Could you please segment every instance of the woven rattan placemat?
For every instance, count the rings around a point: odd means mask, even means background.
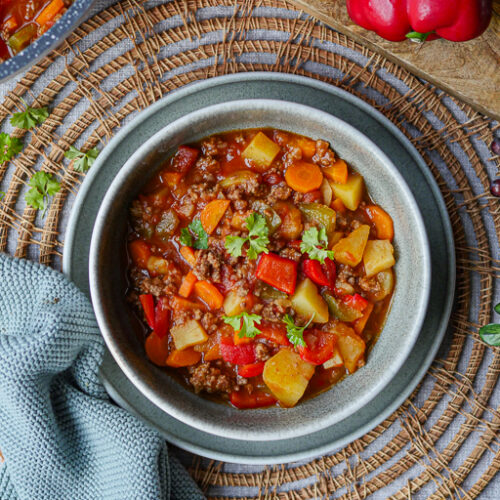
[[[24,150],[9,163],[0,164],[1,189],[6,193],[0,205],[0,250],[60,268],[66,219],[82,178],[62,156],[72,143],[81,149],[102,148],[122,124],[166,93],[190,82],[222,74],[258,70],[288,72],[314,77],[338,86],[375,106],[407,135],[425,159],[444,196],[454,230],[457,255],[457,281],[456,304],[446,342],[421,385],[397,412],[367,435],[335,453],[303,464],[242,468],[182,454],[198,484],[213,498],[271,498],[290,499],[339,497],[347,499],[375,498],[475,498],[485,491],[490,499],[500,487],[488,486],[500,467],[498,393],[496,385],[500,366],[500,351],[481,342],[477,327],[490,322],[499,269],[499,202],[489,194],[490,179],[496,175],[499,159],[488,150],[498,125],[380,56],[308,18],[283,1],[186,0],[146,2],[126,0],[104,10],[82,25],[60,48],[27,73],[0,103],[0,128],[24,140]],[[62,183],[62,189],[53,199],[45,216],[23,204],[26,185],[34,172],[41,169],[53,173]],[[20,98],[50,108],[50,117],[31,133],[12,128],[7,121],[13,112],[23,108]]]

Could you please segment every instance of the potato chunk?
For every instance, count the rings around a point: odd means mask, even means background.
[[[363,259],[366,276],[371,277],[380,272],[390,268],[395,264],[394,253],[394,249],[389,240],[371,240],[367,242],[364,252]]]
[[[279,152],[280,151],[280,147],[270,139],[262,132],[258,132],[241,154],[241,157],[252,160],[258,168],[266,170],[269,167]]]
[[[336,198],[339,198],[348,209],[353,211],[357,209],[362,199],[364,182],[363,181],[363,177],[357,174],[350,174],[348,177],[347,182],[343,184],[332,183],[331,186],[334,194]]]
[[[240,296],[236,291],[232,290],[226,295],[223,305],[224,312],[228,316],[233,316],[237,315],[241,313],[245,310],[245,298]]]
[[[291,299],[293,309],[300,315],[308,319],[313,315],[313,322],[322,323],[328,322],[329,314],[328,306],[319,293],[315,284],[308,278],[306,278],[298,285]]]
[[[182,350],[189,347],[206,342],[209,338],[201,325],[197,320],[189,320],[181,325],[172,327],[170,331],[174,341],[175,347],[178,350]]]
[[[337,344],[340,354],[349,373],[354,373],[359,367],[364,365],[364,356],[366,348],[366,345],[364,341],[360,336],[356,334],[352,328],[347,327],[343,329],[342,334],[337,336]]]
[[[282,349],[265,363],[263,374],[263,380],[267,386],[277,399],[284,405],[290,407],[294,406],[302,397],[315,370],[315,366],[302,360],[296,352],[286,349]]]
[[[361,225],[346,237],[337,242],[333,248],[335,260],[340,263],[354,267],[361,262],[367,243],[370,231],[370,226],[366,225]]]
[[[339,349],[337,345],[334,346],[333,354],[332,358],[331,358],[324,363],[323,364],[323,368],[327,369],[334,368],[338,368],[342,367],[344,363],[343,362]]]

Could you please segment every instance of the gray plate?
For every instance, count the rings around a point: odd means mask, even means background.
[[[231,100],[264,97],[302,103],[330,113],[349,123],[373,140],[391,159],[407,182],[421,209],[431,246],[433,275],[428,313],[421,333],[405,365],[380,395],[360,410],[348,418],[321,431],[297,438],[267,442],[250,442],[218,437],[195,429],[169,416],[151,403],[128,380],[108,354],[100,372],[111,396],[120,404],[142,418],[158,430],[171,442],[182,448],[207,457],[233,462],[267,464],[298,460],[325,453],[350,442],[371,430],[398,408],[418,384],[434,358],[444,336],[452,307],[455,281],[455,260],[452,231],[443,199],[435,182],[423,160],[405,136],[390,122],[366,103],[335,87],[307,78],[284,74],[262,73],[243,73],[212,79],[187,86],[169,95],[140,114],[114,137],[99,157],[80,188],[71,216],[66,236],[63,264],[63,271],[88,295],[88,256],[92,230],[101,201],[116,173],[137,148],[165,125],[190,112],[208,105]]]

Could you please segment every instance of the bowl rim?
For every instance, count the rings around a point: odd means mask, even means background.
[[[200,118],[226,108],[245,110],[251,102],[252,109],[259,106],[275,106],[278,112],[285,106],[290,105],[320,119],[335,122],[349,132],[363,148],[368,148],[384,165],[404,193],[407,202],[418,222],[418,238],[423,244],[420,249],[422,253],[423,283],[419,295],[422,304],[411,329],[412,334],[403,351],[399,351],[396,360],[371,389],[371,393],[358,397],[354,403],[341,410],[336,410],[334,418],[323,418],[317,421],[313,430],[306,425],[275,435],[259,429],[259,437],[251,437],[255,440],[271,440],[304,435],[327,427],[353,414],[380,393],[402,366],[415,344],[425,318],[430,294],[431,271],[430,247],[421,212],[406,182],[392,162],[371,139],[355,128],[339,118],[324,111],[308,106],[277,99],[250,99],[229,101],[198,109],[181,117],[159,130],[137,149],[121,168],[106,192],[98,212],[92,234],[89,257],[89,280],[91,297],[99,326],[107,346],[116,363],[138,390],[157,406],[175,418],[206,432],[236,439],[242,439],[241,434],[220,426],[207,424],[207,421],[180,409],[159,394],[146,383],[136,369],[128,364],[125,356],[119,346],[114,342],[113,335],[107,324],[105,312],[99,299],[98,258],[98,247],[103,234],[107,227],[105,216],[113,204],[125,180],[134,170],[151,149],[151,144],[165,140],[179,130],[183,130],[195,117]]]
[[[83,18],[88,12],[95,0],[74,0],[62,17],[48,30],[19,53],[0,64],[0,83],[6,82],[20,73],[26,70],[32,69],[34,65],[51,51],[57,48],[81,22]]]

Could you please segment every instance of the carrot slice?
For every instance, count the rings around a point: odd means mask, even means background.
[[[36,19],[36,22],[41,26],[43,26],[53,19],[65,6],[63,0],[52,0],[42,11]]]
[[[319,189],[323,180],[323,175],[320,169],[316,164],[299,161],[288,167],[285,173],[285,179],[288,186],[298,192],[305,193]]]
[[[201,353],[196,351],[192,348],[189,348],[181,350],[175,350],[169,354],[166,360],[166,364],[171,367],[181,367],[190,366],[198,363],[201,359]]]
[[[220,359],[222,356],[220,352],[220,349],[219,344],[216,344],[213,346],[205,353],[204,358],[205,361],[212,361],[218,359]]]
[[[204,230],[210,235],[216,228],[227,209],[230,204],[230,200],[220,199],[216,199],[207,204],[204,208],[200,214],[200,220]]]
[[[194,251],[191,247],[185,246],[184,246],[180,248],[180,251],[181,255],[191,267],[194,267],[196,263],[196,257]]]
[[[162,174],[163,179],[164,179],[167,184],[171,189],[175,189],[181,181],[183,175],[182,173],[174,172],[167,172]]]
[[[368,302],[368,304],[364,310],[363,312],[363,316],[354,321],[353,326],[354,330],[359,336],[363,331],[370,316],[374,307],[374,303]]]
[[[147,263],[151,255],[151,251],[148,244],[142,240],[135,240],[129,243],[129,251],[133,262],[137,266],[143,269],[147,267]]]
[[[191,271],[189,271],[184,278],[182,283],[179,289],[178,293],[181,297],[188,298],[191,294],[194,288],[195,284],[198,280],[195,274]]]
[[[236,345],[245,344],[249,343],[253,341],[253,339],[248,337],[239,337],[239,332],[240,330],[234,332],[234,344]]]
[[[366,214],[370,220],[374,225],[377,233],[377,238],[382,240],[386,239],[392,241],[394,234],[393,221],[389,214],[383,210],[380,206],[376,205],[368,205],[365,209]]]
[[[346,163],[343,159],[338,159],[332,166],[323,168],[323,174],[336,183],[345,184],[348,178],[348,168]]]
[[[159,338],[154,331],[146,338],[145,347],[146,353],[149,359],[155,364],[159,366],[165,366],[168,355],[168,336],[162,337],[164,338]]]
[[[201,305],[194,302],[190,301],[185,298],[179,296],[175,296],[170,299],[170,303],[172,310],[176,311],[187,310],[197,309],[201,309],[202,307]]]
[[[340,198],[336,198],[331,204],[331,209],[332,207],[335,211],[343,213],[345,212],[346,208],[344,204]]]
[[[208,281],[204,280],[196,282],[194,286],[195,292],[199,298],[201,298],[207,305],[212,310],[221,308],[224,301],[224,297],[218,289]]]
[[[304,158],[309,159],[315,154],[316,150],[316,144],[313,140],[303,137],[297,139],[296,143],[297,145],[301,150]]]

